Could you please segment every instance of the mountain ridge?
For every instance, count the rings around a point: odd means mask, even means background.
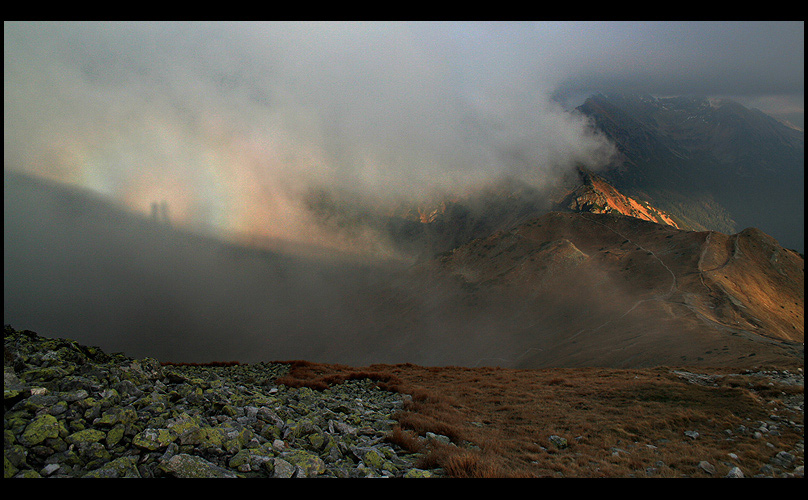
[[[731,365],[803,359],[804,258],[757,228],[733,233],[684,229],[688,223],[662,224],[664,211],[640,198],[625,195],[599,172],[587,174],[550,195],[514,181],[488,187],[462,198],[444,199],[434,206],[399,207],[388,213],[354,198],[314,196],[310,201],[324,222],[349,234],[371,228],[419,259],[409,261],[327,258],[273,251],[199,235],[127,212],[108,201],[67,190],[64,186],[6,175],[4,185],[4,314],[6,322],[46,331],[61,331],[77,340],[140,356],[156,349],[166,359],[197,362],[212,353],[248,362],[271,357],[355,364],[413,362],[424,365],[497,365],[532,368],[554,366],[653,366],[661,364]]]
[[[770,348],[799,353],[799,343],[803,341],[804,265],[801,255],[771,244],[774,240],[753,228],[732,237],[713,232],[693,232],[613,214],[569,213],[553,212],[517,227],[465,245],[429,265],[427,272],[456,281],[459,289],[468,290],[466,298],[484,309],[505,311],[501,315],[510,318],[510,335],[521,339],[522,351],[512,350],[510,360],[520,356],[521,367],[587,365],[594,359],[622,366],[633,363],[671,364],[685,357],[691,362],[708,359],[715,364],[740,362],[745,356],[762,356]],[[726,241],[740,241],[741,251],[733,253],[718,266],[705,268],[705,262],[716,262]],[[776,253],[784,267],[774,271],[767,261]],[[779,304],[790,304],[788,310],[780,311]],[[778,346],[766,345],[771,337]]]
[[[609,213],[615,212],[620,214],[671,226],[681,229],[693,229],[681,221],[677,222],[675,217],[650,205],[645,201],[640,201],[622,194],[610,184],[600,177],[590,172],[581,170],[583,183],[568,194],[558,205],[560,209],[568,209],[576,212]]]
[[[697,97],[658,97],[621,94],[595,94],[575,109],[591,120],[594,126],[616,145],[619,158],[599,174],[626,195],[641,198],[693,225],[732,234],[746,227],[760,227],[790,248],[804,252],[804,132],[788,127],[758,110],[751,110],[731,100],[713,100]]]
[[[691,225],[643,200],[624,195],[604,178],[581,167],[552,189],[539,189],[518,180],[508,179],[482,185],[459,194],[439,193],[423,200],[402,201],[391,205],[362,200],[361,196],[354,194],[328,193],[323,190],[314,190],[307,206],[326,224],[348,233],[358,232],[357,227],[366,227],[389,238],[391,244],[400,252],[424,259],[449,251],[475,238],[484,237],[493,232],[509,229],[532,218],[540,216],[550,211],[564,211],[620,214],[684,229],[705,229],[698,225]],[[343,200],[351,200],[346,205]]]

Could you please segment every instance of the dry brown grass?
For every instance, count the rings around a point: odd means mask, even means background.
[[[401,381],[393,375],[384,372],[359,370],[343,365],[326,365],[299,360],[289,362],[290,368],[289,373],[277,379],[277,383],[292,387],[300,387],[304,386],[318,390],[323,390],[334,384],[339,384],[348,380],[367,379],[375,380],[382,389],[395,391]]]
[[[374,365],[361,370],[347,366],[294,362],[288,375],[278,382],[290,385],[320,388],[352,378],[371,378],[383,388],[412,396],[395,418],[399,422],[388,440],[410,451],[422,453],[420,466],[428,468],[440,467],[454,477],[711,477],[697,466],[704,459],[716,466],[715,476],[723,476],[736,464],[751,477],[779,450],[791,450],[802,435],[784,428],[781,435],[758,439],[733,433],[740,425],[755,426],[758,420],[767,420],[772,409],[767,399],[789,390],[802,392],[802,388],[773,387],[754,383],[741,376],[725,377],[717,387],[698,386],[680,379],[667,368],[636,370],[588,368],[540,370],[523,370],[492,368],[424,367],[413,365]],[[422,439],[428,431],[450,437],[452,445]],[[567,439],[568,447],[560,449],[549,440],[553,434]],[[699,432],[697,440],[683,435],[688,429]],[[736,453],[738,460],[731,459],[728,453]]]

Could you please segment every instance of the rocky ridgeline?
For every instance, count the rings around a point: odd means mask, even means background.
[[[289,370],[283,363],[218,366],[163,366],[154,359],[133,359],[117,353],[111,354],[64,339],[48,339],[29,331],[16,331],[6,325],[4,339],[4,477],[132,477],[143,478],[168,477],[428,477],[441,473],[415,468],[416,455],[409,454],[385,440],[394,422],[391,417],[403,404],[403,395],[382,390],[369,380],[351,380],[322,391],[278,385],[274,381]]]

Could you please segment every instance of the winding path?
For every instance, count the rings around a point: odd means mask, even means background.
[[[665,300],[671,297],[678,289],[678,282],[675,274],[656,253],[643,247],[615,229],[599,221],[587,217],[582,213],[578,212],[575,214],[586,220],[600,225],[604,227],[653,257],[659,264],[663,266],[670,275],[672,279],[670,288],[667,293],[655,295],[655,297],[637,300],[633,305],[620,315],[606,321],[597,327],[590,329],[585,328],[580,330],[571,336],[564,339],[564,342],[568,342],[577,337],[586,331],[596,332],[613,321],[621,319],[628,315],[640,305],[645,302],[654,301]],[[481,362],[488,360],[504,361],[513,364],[517,362],[533,350],[543,351],[543,349],[536,347],[530,347],[525,352],[513,359],[501,358],[482,358],[474,365],[478,367]],[[699,262],[701,262],[707,247],[706,245]],[[624,349],[625,346],[613,349],[615,350]]]
[[[643,247],[618,231],[602,222],[585,217],[583,213],[576,213],[581,217],[589,221],[600,225],[611,231],[652,256],[670,273],[672,280],[671,286],[665,298],[668,298],[674,294],[677,288],[677,279],[675,274],[654,252]],[[623,316],[635,308],[640,303],[651,299],[643,299],[636,304],[626,313]]]

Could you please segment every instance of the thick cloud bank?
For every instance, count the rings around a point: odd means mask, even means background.
[[[217,230],[307,241],[322,239],[299,197],[313,185],[347,189],[375,197],[393,196],[416,200],[436,190],[455,190],[508,175],[542,188],[577,164],[596,169],[609,160],[613,148],[556,100],[596,90],[622,89],[653,93],[699,92],[756,96],[774,103],[803,90],[803,23],[428,23],[376,22],[52,23],[5,22],[4,27],[4,166],[88,187],[143,213],[154,203],[166,200],[173,220]]]

